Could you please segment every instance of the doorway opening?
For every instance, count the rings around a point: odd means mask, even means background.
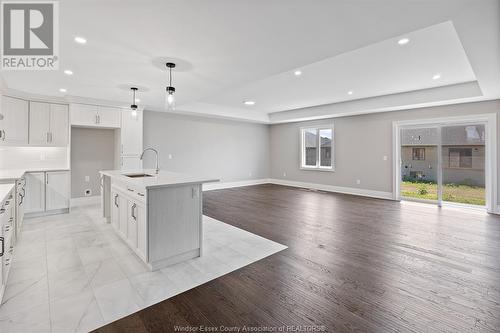
[[[394,122],[395,156],[395,199],[433,203],[439,206],[447,205],[460,206],[472,208],[485,208],[489,211],[493,211],[496,201],[496,124],[496,115],[485,115],[477,117],[458,117],[429,120]]]

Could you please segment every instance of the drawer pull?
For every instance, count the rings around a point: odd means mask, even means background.
[[[2,244],[1,247],[0,257],[2,257],[4,255],[4,251],[5,241],[4,237],[0,237],[0,240]]]

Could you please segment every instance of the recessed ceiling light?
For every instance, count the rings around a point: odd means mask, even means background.
[[[303,73],[302,72],[301,70],[298,70],[294,71],[294,73],[295,76],[299,76]]]
[[[349,95],[353,95],[353,91],[348,91],[347,94]]]
[[[410,40],[407,38],[403,38],[399,40],[398,39],[398,44],[400,45],[404,45],[408,43],[409,43]]]
[[[73,71],[69,70],[64,70],[64,74],[69,75],[73,75]]]
[[[74,38],[74,41],[80,44],[86,44],[87,42],[87,40],[85,38],[77,36],[77,37]]]
[[[59,91],[63,93],[67,92],[67,89],[63,88],[60,88]]]
[[[255,101],[248,100],[246,101],[242,102],[246,105],[250,106],[255,105]]]
[[[440,73],[436,73],[438,74],[433,75],[432,79],[435,80],[437,80],[441,78],[441,74]]]

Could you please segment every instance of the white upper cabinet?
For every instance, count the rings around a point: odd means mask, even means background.
[[[6,96],[1,96],[0,123],[0,145],[24,145],[28,144],[28,116],[29,112],[28,107],[28,101],[23,100]]]
[[[55,104],[50,104],[50,145],[57,146],[67,146],[69,142],[69,114],[67,105]]]
[[[141,155],[143,148],[143,111],[137,111],[134,113],[130,110],[123,110],[122,113],[121,140],[121,155]]]
[[[70,119],[71,125],[76,126],[97,126],[98,121],[97,119],[98,107],[94,105],[78,104],[70,104]]]
[[[68,119],[68,108],[66,105],[45,103],[41,102],[30,102],[29,143],[33,145],[66,146],[68,145],[69,128]]]
[[[121,111],[119,108],[80,104],[71,104],[70,108],[71,122],[71,126],[93,127],[114,128],[120,128],[121,116]]]
[[[45,145],[49,144],[50,140],[50,103],[30,102],[29,123],[29,143],[35,145]]]
[[[104,127],[115,128],[120,128],[121,124],[121,109],[112,107],[104,107],[100,106],[98,109],[98,126]]]

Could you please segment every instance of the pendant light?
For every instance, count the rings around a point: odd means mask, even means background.
[[[175,108],[175,95],[174,97],[175,91],[175,87],[172,86],[172,68],[175,68],[175,63],[168,62],[167,64],[166,62],[166,66],[169,70],[169,86],[166,87],[166,97],[165,108],[168,110],[174,110]]]
[[[135,87],[133,87],[129,88],[133,91],[133,102],[131,106],[130,107],[132,111],[132,116],[137,116],[137,110],[138,106],[136,104],[136,91],[139,89]]]

